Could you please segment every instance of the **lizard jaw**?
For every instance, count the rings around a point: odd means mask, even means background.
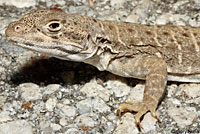
[[[78,61],[83,61],[93,56],[96,52],[97,51],[93,51],[91,52],[87,50],[84,50],[78,47],[73,46],[75,45],[58,44],[48,44],[38,43],[33,41],[29,41],[13,37],[7,37],[8,40],[12,42],[17,46],[23,47],[23,48],[27,49],[41,53],[44,53],[53,57],[54,57],[65,60]]]

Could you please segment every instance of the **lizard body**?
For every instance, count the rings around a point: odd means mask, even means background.
[[[54,57],[66,60],[85,62],[96,67],[101,71],[106,70],[117,75],[128,77],[137,78],[146,80],[143,102],[136,102],[124,103],[119,106],[118,115],[120,116],[122,111],[136,111],[137,113],[135,117],[137,123],[140,125],[140,118],[149,110],[156,119],[155,111],[160,100],[165,90],[167,80],[187,82],[200,82],[200,28],[196,27],[165,25],[144,25],[125,22],[107,21],[99,20],[95,18],[82,16],[75,14],[67,14],[63,12],[44,9],[37,10],[33,10],[24,16],[21,20],[11,23],[6,30],[6,35],[8,39],[14,42],[19,46],[39,52],[48,54]]]

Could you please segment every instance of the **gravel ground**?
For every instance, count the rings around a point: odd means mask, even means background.
[[[32,9],[58,7],[62,9],[66,12],[82,14],[83,15],[96,17],[100,19],[108,20],[127,21],[136,23],[151,24],[170,24],[183,25],[200,26],[200,0],[97,0],[70,0],[66,1],[62,0],[22,0],[18,1],[12,0],[0,0],[0,85],[0,134],[114,134],[138,134],[139,132],[132,114],[126,113],[120,121],[116,115],[116,110],[119,104],[132,97],[136,100],[141,100],[143,95],[144,86],[144,82],[136,79],[129,79],[116,76],[108,72],[100,72],[95,68],[87,64],[65,61],[43,55],[14,46],[13,43],[7,42],[4,33],[6,28],[9,23],[20,18],[26,13]],[[195,133],[200,133],[200,84],[168,82],[166,95],[157,110],[157,114],[162,123],[158,123],[148,112],[144,117],[142,121],[143,128],[142,133],[146,134]]]

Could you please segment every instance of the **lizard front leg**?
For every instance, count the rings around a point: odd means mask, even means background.
[[[129,76],[135,77],[142,78],[146,80],[144,93],[143,100],[142,102],[132,102],[124,103],[120,105],[118,110],[117,111],[118,116],[121,117],[121,112],[128,111],[133,111],[138,113],[135,115],[135,119],[139,127],[142,128],[141,124],[140,123],[140,119],[146,112],[150,111],[153,117],[155,117],[158,121],[158,119],[155,113],[156,111],[157,106],[164,93],[166,85],[167,79],[167,66],[164,60],[161,59],[156,57],[146,57],[144,58],[128,59],[127,62],[121,64],[119,61],[115,61],[118,65],[118,67],[121,67],[122,72],[121,72],[123,75],[123,71],[125,71],[124,73]]]

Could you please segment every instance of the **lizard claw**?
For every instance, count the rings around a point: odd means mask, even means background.
[[[148,105],[148,104],[141,102],[136,103],[138,102],[134,103],[126,103],[120,104],[120,105],[117,111],[117,115],[121,120],[122,114],[122,112],[133,112],[131,111],[138,112],[135,115],[135,119],[138,127],[141,129],[143,129],[143,127],[141,125],[140,121],[141,117],[147,113],[149,111],[150,111],[152,115],[159,123],[161,122],[155,113],[155,111],[156,107],[151,106],[153,105]]]

